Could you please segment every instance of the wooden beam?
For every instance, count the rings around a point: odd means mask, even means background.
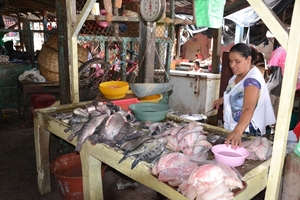
[[[70,82],[71,103],[75,103],[80,101],[79,96],[78,74],[78,62],[77,41],[77,37],[80,30],[91,10],[96,0],[87,0],[82,10],[80,15],[77,18],[75,22],[74,21],[74,10],[77,10],[73,7],[77,5],[75,0],[67,0],[67,4],[68,20],[69,18],[68,24],[72,24],[70,25],[73,26],[68,29],[68,43],[70,59],[70,66],[69,64],[70,70],[70,78],[71,84]]]
[[[93,6],[96,1],[97,0],[87,0],[79,16],[78,16],[76,21],[74,25],[72,25],[71,32],[71,36],[73,37],[77,36],[79,32],[87,18],[89,14],[92,9]]]
[[[273,11],[268,7],[264,1],[260,0],[248,0],[249,3],[264,22],[268,28],[276,38],[282,46],[286,49],[287,45],[288,37],[288,31],[284,24],[281,21]]]
[[[285,159],[287,138],[293,105],[294,104],[295,88],[297,80],[300,62],[299,51],[300,53],[300,41],[299,32],[300,22],[299,18],[300,8],[300,0],[295,0],[293,15],[291,25],[291,27],[286,50],[287,50],[286,60],[284,73],[282,87],[285,90],[281,90],[280,101],[274,140],[272,157],[267,187],[265,199],[281,199],[281,197],[278,197],[279,193],[283,167]]]

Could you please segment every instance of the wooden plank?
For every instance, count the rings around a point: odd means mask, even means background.
[[[71,33],[72,37],[77,37],[77,36],[79,32],[82,27],[82,26],[86,20],[89,14],[92,9],[93,6],[96,1],[97,0],[87,0],[80,14],[77,18],[75,23],[71,28]]]
[[[268,160],[261,164],[259,167],[255,168],[247,173],[242,179],[244,181],[246,181],[247,185],[247,186],[246,190],[242,192],[233,199],[236,200],[240,200],[251,199],[255,196],[260,192],[265,189],[267,182],[269,168],[270,164],[270,160]]]
[[[103,192],[102,187],[103,189],[102,182],[102,177],[101,168],[102,162],[90,155],[89,151],[91,150],[87,149],[93,147],[90,145],[84,145],[80,153],[81,160],[82,166],[83,183],[84,187],[83,189],[84,199],[104,199]],[[94,184],[97,183],[99,184]]]
[[[292,19],[290,32],[288,40],[286,60],[284,73],[282,87],[286,89],[281,91],[281,96],[279,106],[276,129],[273,147],[273,153],[272,157],[274,157],[277,159],[272,159],[271,164],[268,182],[266,193],[266,199],[278,199],[280,185],[282,173],[283,166],[286,153],[286,149],[287,137],[289,129],[290,120],[293,107],[293,102],[295,94],[295,88],[297,80],[300,62],[299,51],[300,53],[300,39],[298,31],[300,24],[299,16],[300,10],[300,0],[296,0],[294,5],[294,9]]]
[[[260,17],[272,33],[283,47],[286,49],[287,45],[288,37],[288,33],[287,29],[274,12],[268,7],[264,1],[260,0],[248,0],[249,4],[252,6],[255,11]]]
[[[34,123],[34,132],[35,148],[36,156],[37,176],[38,190],[40,195],[46,194],[51,192],[50,182],[49,159],[49,147],[50,133],[44,129],[39,126],[37,121],[35,118]]]
[[[80,101],[79,96],[79,83],[78,68],[81,66],[78,66],[78,50],[77,41],[77,37],[74,36],[69,39],[70,53],[70,77],[73,77],[71,78],[70,79],[70,85],[71,101],[72,103],[76,103]]]
[[[77,37],[80,30],[91,10],[96,0],[87,0],[80,14],[77,18],[75,22],[76,23],[72,22],[74,19],[74,0],[67,0],[67,13],[68,17],[71,21],[69,24],[73,25],[68,29],[68,43],[70,58],[69,62],[70,62],[70,93],[71,102],[74,103],[79,102],[79,96],[78,75],[78,62],[77,41]]]

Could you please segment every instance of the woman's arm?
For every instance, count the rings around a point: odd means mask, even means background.
[[[248,126],[250,123],[256,106],[259,98],[259,91],[260,91],[258,87],[253,85],[248,85],[244,90],[244,98],[242,112],[238,123],[234,129],[228,136],[226,142],[227,145],[231,144],[234,149],[239,146],[241,146],[242,140],[241,142],[241,137],[245,130]]]
[[[222,105],[224,101],[223,97],[222,97],[218,99],[213,102],[213,104],[212,108],[219,109],[220,105]]]

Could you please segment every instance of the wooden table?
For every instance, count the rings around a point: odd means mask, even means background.
[[[18,81],[18,106],[18,110],[21,111],[23,107],[25,119],[26,121],[28,116],[27,117],[26,107],[27,109],[29,105],[28,100],[28,96],[32,94],[48,93],[55,94],[59,94],[60,91],[59,86],[59,82],[48,82],[50,81],[44,82],[40,82],[22,81]]]
[[[89,142],[85,142],[80,153],[82,167],[84,199],[103,199],[102,183],[101,170],[100,170],[102,162],[140,183],[146,185],[170,199],[183,200],[188,199],[173,188],[164,183],[158,181],[156,177],[152,176],[149,172],[149,164],[145,162],[140,162],[134,169],[130,169],[133,160],[129,158],[118,165],[118,161],[123,157],[123,154],[117,152],[105,144],[99,144],[92,146]],[[41,195],[51,192],[50,184],[49,157],[49,151],[50,133],[54,134],[65,141],[69,142],[67,139],[70,133],[65,133],[64,129],[69,126],[51,116],[52,115],[59,112],[66,112],[78,107],[82,107],[91,102],[82,102],[76,104],[68,105],[64,105],[57,107],[51,107],[34,110],[34,124],[35,146],[36,154],[38,190]],[[267,183],[267,178],[270,161],[262,162],[255,168],[244,173],[242,178],[248,185],[246,189],[234,198],[236,200],[241,200],[250,199],[264,189]],[[76,140],[73,140],[72,145],[76,145]],[[208,128],[213,128],[213,126],[205,125]]]

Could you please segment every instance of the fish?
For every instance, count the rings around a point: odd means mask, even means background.
[[[69,113],[65,115],[61,118],[61,121],[67,124],[69,124],[71,119],[75,116],[74,115],[73,113]]]
[[[62,120],[63,118],[69,116],[67,117],[72,117],[73,113],[74,112],[70,112],[66,113],[59,113],[54,115],[53,117],[58,120]]]
[[[68,141],[72,141],[74,138],[75,137],[78,135],[79,131],[83,126],[85,123],[76,123],[78,124],[73,124],[68,128],[67,128],[63,131],[66,132],[71,131],[71,133],[68,138]]]
[[[144,136],[131,140],[129,140],[123,143],[123,145],[121,145],[120,149],[124,151],[124,154],[126,154],[131,151],[135,149],[140,145],[147,141],[148,140],[153,139],[153,137],[148,135],[142,135]]]
[[[73,124],[84,123],[88,121],[89,119],[89,117],[78,115],[73,116],[69,121],[69,124],[72,125]]]
[[[212,145],[223,144],[225,143],[226,137],[221,135],[211,134],[207,135],[207,136],[206,140],[212,144]]]
[[[131,127],[126,134],[123,135],[122,138],[119,139],[116,144],[117,145],[115,146],[120,148],[122,145],[124,143],[129,140],[135,139],[140,137],[148,133],[146,133],[146,132],[135,129],[137,128]]]
[[[114,140],[114,139],[119,133],[123,126],[124,126],[125,122],[124,118],[118,113],[113,113],[107,120],[104,129],[100,130],[102,132],[98,134],[100,135],[98,142],[100,141],[100,142],[108,144]]]
[[[99,111],[97,110],[93,110],[89,112],[89,117],[92,118],[98,116],[103,114]]]
[[[92,103],[85,106],[86,111],[90,113],[92,111],[97,110],[97,107],[103,105],[103,102],[97,101],[93,101]]]
[[[110,109],[112,112],[113,113],[115,113],[122,110],[121,106],[117,105],[112,102],[107,102],[106,104]]]
[[[165,124],[162,122],[158,122],[151,124],[149,127],[150,132],[152,135],[156,135],[160,134],[160,131],[161,133]]]
[[[89,113],[84,109],[80,108],[75,108],[73,111],[74,114],[77,115],[84,116],[85,117],[89,117]]]
[[[76,151],[80,152],[82,145],[88,137],[92,135],[96,129],[101,123],[108,115],[107,114],[103,114],[103,115],[98,116],[90,119],[90,120],[86,122],[78,132],[77,143],[75,150]]]
[[[94,133],[88,138],[90,142],[92,145],[96,145],[97,143],[101,143],[101,139],[100,141],[101,136],[104,131],[106,123],[109,117],[110,116],[106,116],[102,121],[100,125],[99,125]]]
[[[118,163],[120,164],[122,162],[126,159],[131,156],[135,156],[140,154],[144,152],[145,150],[146,148],[147,150],[148,145],[152,143],[151,142],[153,141],[149,140],[145,142],[132,151],[129,152],[125,154],[124,155],[119,161]]]
[[[104,104],[98,106],[96,106],[96,109],[101,112],[101,113],[106,114],[110,116],[112,113],[111,109]]]
[[[155,140],[149,145],[148,145],[144,152],[137,157],[134,161],[131,166],[131,169],[133,169],[138,163],[142,161],[146,161],[146,162],[150,163],[161,155],[164,151],[166,147],[166,141],[162,138],[160,138]]]

